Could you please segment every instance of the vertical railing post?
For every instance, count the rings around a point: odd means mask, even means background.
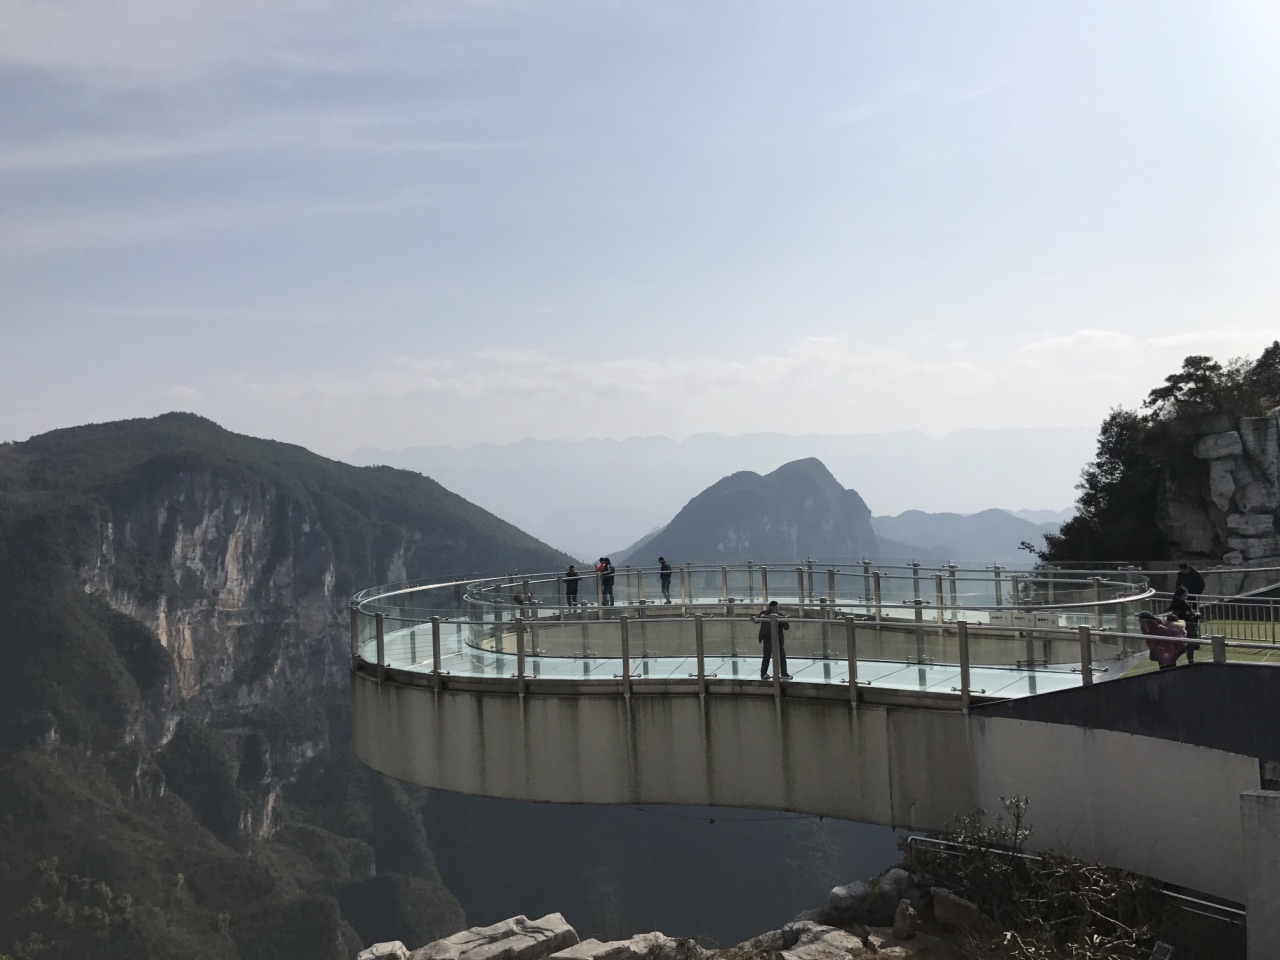
[[[409,630],[409,662],[411,665],[417,663],[417,652],[416,629],[412,627]]]
[[[460,610],[463,608],[463,586],[461,582],[459,582],[454,585],[454,599],[455,609]]]
[[[876,622],[882,621],[882,577],[881,572],[877,570],[873,574],[874,608],[874,617]]]
[[[1022,600],[1021,593],[1021,578],[1016,574],[1010,576],[1011,598],[1012,605],[1016,608],[1020,605]]]
[[[350,636],[351,654],[353,662],[358,659],[360,654],[359,645],[359,618],[360,612],[357,605],[353,603],[350,608]]]
[[[967,714],[970,708],[971,690],[970,656],[969,649],[968,623],[964,620],[957,620],[958,634],[959,658],[960,662],[961,702],[962,711]]]
[[[721,565],[722,595],[721,597],[722,601],[727,600],[730,595],[728,581],[728,571],[727,566]]]
[[[767,604],[769,600],[768,571],[767,567],[763,565],[760,567],[762,596],[762,603]]]
[[[844,621],[846,637],[849,684],[850,690],[850,702],[856,708],[858,700],[857,685],[857,669],[856,628],[853,616],[844,616]]]
[[[807,573],[807,594],[810,605],[813,601],[814,593],[814,561],[808,558],[805,562]]]
[[[804,572],[802,566],[797,566],[795,569],[797,584],[798,603],[802,606],[805,604],[805,591]]]
[[[619,618],[621,653],[622,657],[623,679],[624,696],[629,700],[631,695],[631,684],[629,638],[628,617],[624,615]]]
[[[863,573],[863,598],[865,613],[871,614],[872,589],[870,565],[870,561],[865,559],[861,561]]]
[[[747,567],[748,589],[748,603],[754,603],[755,597],[754,566],[753,561],[747,560]]]
[[[566,600],[567,600],[565,581],[563,575],[557,578],[557,607],[559,618],[562,623],[565,619]]]
[[[689,603],[689,572],[688,565],[686,564],[681,566],[680,571],[680,585],[682,613],[684,607]]]
[[[382,682],[385,678],[385,615],[379,611],[375,616],[375,626],[377,666],[378,678]]]
[[[439,616],[432,616],[431,621],[433,676],[436,689],[440,689],[441,677],[441,622]]]
[[[918,604],[921,599],[920,584],[920,563],[916,561],[912,560],[910,564],[912,571],[913,593],[913,599]]]
[[[939,623],[944,622],[944,598],[941,572],[931,575],[934,582],[935,606],[935,620]]]
[[[958,599],[956,573],[957,567],[955,563],[947,563],[950,604],[953,618],[958,616]]]
[[[635,571],[635,589],[636,603],[642,606],[645,602],[643,587],[643,571],[638,567]]]
[[[914,611],[917,657],[917,663],[921,664],[926,663],[923,620],[923,600],[917,598],[913,603]]]
[[[831,616],[831,608],[827,597],[819,597],[819,612],[821,641],[822,659],[827,661],[830,657],[829,640],[829,619]]]
[[[1102,589],[1101,585],[1102,581],[1100,577],[1091,577],[1093,598],[1095,606],[1094,624],[1095,628],[1101,628],[1103,624]]]
[[[699,694],[705,696],[707,692],[707,685],[705,665],[705,644],[703,620],[701,614],[695,614],[694,619],[695,646],[696,650],[698,684]]]
[[[1227,662],[1227,655],[1226,640],[1225,636],[1211,636],[1212,654],[1212,660],[1216,663],[1223,663]]]
[[[779,624],[779,618],[777,614],[770,614],[770,627],[772,640],[771,649],[773,680],[775,698],[781,698],[782,671],[781,666],[781,632]]]
[[[827,569],[827,591],[830,602],[833,606],[836,604],[837,594],[836,577],[836,569],[833,567]]]
[[[522,615],[516,622],[516,635],[517,691],[520,696],[524,696],[526,690],[525,673],[525,619]]]
[[[993,567],[994,606],[998,609],[1003,607],[1003,594],[1001,574],[1003,569],[997,562]]]
[[[1080,653],[1082,685],[1091,685],[1093,681],[1091,629],[1088,625],[1081,625],[1078,629]]]

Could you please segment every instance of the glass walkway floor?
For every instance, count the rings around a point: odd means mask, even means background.
[[[973,665],[970,669],[970,688],[973,695],[1015,698],[1077,687],[1081,682],[1079,668],[1069,664],[1040,665],[1033,669],[1014,666]],[[857,685],[889,690],[943,693],[960,692],[960,669],[958,664],[857,660]],[[486,678],[515,677],[517,660],[515,653],[496,653],[469,645],[446,624],[442,630],[440,670],[446,676]],[[525,655],[525,676],[530,679],[585,680],[615,679],[622,676],[622,658],[600,657],[539,656]],[[429,636],[410,641],[407,630],[388,632],[383,640],[387,667],[431,673],[433,666]],[[634,681],[694,678],[697,674],[696,656],[631,657],[629,670]],[[788,655],[788,666],[793,682],[840,685],[848,684],[848,662],[844,659],[815,659]],[[750,656],[706,656],[705,668],[708,679],[729,679],[759,682],[761,659],[758,654]],[[378,661],[374,642],[364,644],[362,655],[370,664]],[[1107,667],[1095,664],[1095,673],[1106,673]]]

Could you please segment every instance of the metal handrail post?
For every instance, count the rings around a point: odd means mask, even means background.
[[[796,566],[795,569],[797,580],[798,603],[802,606],[805,604],[805,592],[804,571],[801,566]]]
[[[819,613],[822,657],[824,661],[830,659],[829,636],[829,621],[831,614],[828,598],[819,597]]]
[[[781,697],[781,652],[780,648],[781,640],[781,633],[779,623],[779,618],[777,614],[770,614],[770,625],[772,641],[771,650],[774,694],[776,699]]]
[[[913,598],[918,604],[921,599],[920,586],[920,578],[919,574],[920,568],[920,563],[913,560],[909,563],[912,569],[913,593]]]
[[[882,621],[882,591],[881,572],[877,570],[873,574],[874,606],[874,617],[876,622]]]
[[[807,594],[809,598],[809,602],[812,604],[814,592],[814,560],[808,559],[804,562],[807,569]]]
[[[641,568],[635,569],[635,592],[637,605],[644,605],[643,580],[643,574]]]
[[[922,664],[926,662],[925,653],[924,631],[923,620],[923,600],[918,598],[913,603],[914,609],[914,613],[917,655],[917,663]]]
[[[1010,576],[1011,596],[1011,602],[1016,609],[1022,602],[1020,576],[1015,574]]]
[[[431,623],[433,668],[433,676],[436,689],[440,689],[441,679],[441,622],[439,616],[431,616]]]
[[[730,594],[729,592],[728,579],[728,567],[722,565],[721,568],[722,590],[722,600],[727,600]]]
[[[707,692],[707,682],[705,666],[705,645],[703,620],[701,614],[695,614],[694,619],[695,647],[696,651],[698,684],[699,694],[704,697]]]
[[[762,593],[762,603],[766,604],[769,602],[768,569],[763,564],[760,568]]]
[[[409,631],[409,662],[411,666],[417,662],[417,652],[416,629],[411,627]]]
[[[689,572],[688,565],[686,564],[680,568],[680,584],[682,613],[689,600]]]
[[[935,621],[941,624],[944,620],[944,598],[941,573],[935,573],[931,576],[934,582],[935,606]]]
[[[524,695],[526,690],[525,675],[525,620],[523,615],[516,620],[516,635],[517,691],[520,696]]]
[[[566,598],[566,587],[563,575],[557,578],[557,605],[559,618],[563,622],[565,618]]]
[[[846,636],[848,668],[851,705],[856,708],[858,700],[857,685],[856,625],[853,616],[844,616],[844,621]]]
[[[969,711],[971,699],[971,683],[968,626],[967,621],[957,620],[960,668],[961,694],[961,708],[966,715]]]
[[[1001,574],[1003,569],[997,562],[993,567],[994,597],[994,606],[998,609],[1003,607],[1003,594]]]
[[[956,573],[957,565],[953,563],[947,563],[950,600],[950,605],[953,617],[958,616],[958,599]]]
[[[754,594],[755,590],[754,581],[754,566],[752,561],[748,560],[747,565],[748,591],[748,602],[754,603]]]
[[[1095,621],[1094,625],[1097,629],[1102,627],[1103,608],[1101,601],[1102,590],[1101,585],[1102,581],[1100,577],[1095,576],[1091,578],[1092,584],[1093,599],[1095,604],[1095,609],[1094,617]]]
[[[872,589],[870,565],[870,561],[864,559],[860,562],[863,569],[863,599],[866,611],[869,615],[872,595]]]
[[[834,567],[827,568],[827,590],[829,601],[833,606],[836,602],[837,587],[836,584],[836,571]]]
[[[1091,638],[1091,627],[1082,624],[1078,629],[1080,652],[1082,685],[1091,685],[1093,681]]]
[[[350,634],[351,654],[353,662],[359,658],[359,620],[360,612],[356,604],[352,603],[350,607]]]
[[[629,700],[631,695],[630,654],[629,647],[629,640],[628,619],[626,615],[619,617],[621,650],[622,658],[624,696]]]
[[[377,668],[379,682],[385,678],[385,615],[379,611],[375,616],[375,625]]]

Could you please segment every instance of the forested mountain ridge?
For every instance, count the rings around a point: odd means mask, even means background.
[[[461,909],[439,881],[425,837],[419,798],[361,768],[349,754],[346,607],[352,591],[371,583],[493,569],[547,569],[568,559],[420,475],[394,469],[350,467],[285,444],[239,436],[191,414],[65,429],[0,447],[0,636],[6,664],[0,684],[0,951],[24,958],[77,954],[206,957],[350,957],[369,931],[413,924],[433,933],[462,924]]]

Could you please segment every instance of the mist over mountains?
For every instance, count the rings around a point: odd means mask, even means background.
[[[1031,511],[1033,523],[1063,519],[1055,513],[1073,503],[1078,473],[1094,455],[1096,429],[1083,427],[1027,430],[965,430],[934,438],[919,431],[851,435],[699,434],[680,441],[660,436],[578,441],[528,440],[506,445],[480,444],[465,448],[411,447],[397,451],[363,448],[346,459],[356,465],[383,464],[418,471],[546,542],[586,560],[621,549],[669,522],[697,493],[742,469],[765,475],[785,463],[813,457],[821,461],[844,488],[857,490],[873,513],[882,517],[910,510],[974,513],[998,506]]]

